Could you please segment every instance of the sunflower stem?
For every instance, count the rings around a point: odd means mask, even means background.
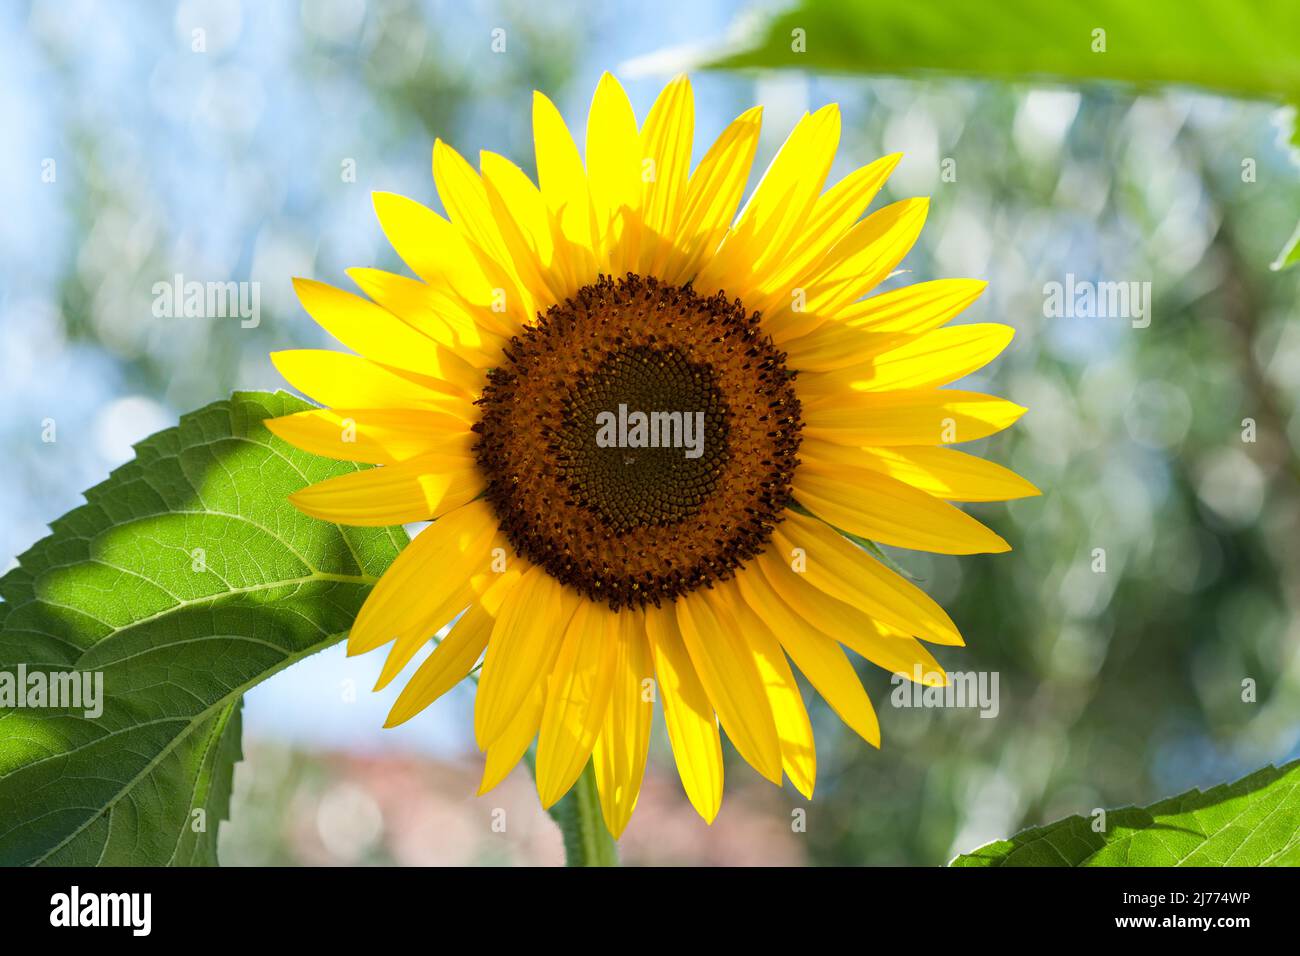
[[[600,806],[593,763],[589,762],[582,774],[568,793],[549,810],[563,834],[567,865],[588,867],[620,865],[615,840],[606,828]]]

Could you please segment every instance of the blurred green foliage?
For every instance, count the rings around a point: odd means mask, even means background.
[[[1234,4],[1216,0],[1107,0],[1044,2],[1040,0],[1000,0],[996,3],[969,3],[958,0],[881,4],[866,0],[801,0],[707,61],[710,66],[724,68],[790,69],[872,75],[920,76],[942,74],[1020,82],[1094,83],[1114,80],[1147,92],[1160,85],[1186,86],[1229,95],[1297,105],[1300,101],[1300,7],[1288,0],[1253,0]],[[1278,269],[1300,261],[1299,225],[1273,264]],[[1292,119],[1292,145],[1300,151],[1300,132]]]

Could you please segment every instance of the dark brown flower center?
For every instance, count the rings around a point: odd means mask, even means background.
[[[475,450],[501,530],[517,551],[584,595],[615,607],[661,603],[723,577],[763,549],[790,498],[800,432],[799,404],[782,354],[760,330],[759,318],[722,294],[701,298],[689,286],[675,287],[631,274],[616,282],[605,276],[540,317],[505,347],[503,363],[488,374]]]

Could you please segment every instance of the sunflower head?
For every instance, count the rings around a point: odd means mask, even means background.
[[[556,802],[592,762],[608,829],[621,834],[637,801],[657,699],[687,796],[708,822],[722,802],[721,730],[759,774],[812,795],[816,759],[810,723],[793,673],[796,667],[854,731],[879,746],[879,723],[845,649],[908,678],[942,684],[945,674],[922,643],[963,643],[943,609],[860,547],[857,539],[950,554],[1007,550],[1006,542],[950,502],[1003,500],[1038,493],[1012,472],[950,447],[1006,428],[1025,410],[1000,398],[942,387],[991,361],[1011,340],[1002,325],[946,325],[984,289],[978,280],[934,280],[870,296],[915,243],[928,203],[907,199],[863,215],[900,157],[881,158],[825,188],[841,130],[838,108],[827,106],[799,121],[739,213],[759,134],[760,111],[742,113],[690,169],[695,111],[687,78],[673,80],[639,124],[620,85],[605,74],[592,102],[583,157],[551,101],[534,94],[535,182],[509,159],[483,152],[477,170],[442,141],[434,145],[433,172],[446,217],[400,196],[375,195],[380,224],[416,279],[365,268],[349,271],[363,297],[305,279],[295,283],[307,312],[355,354],[313,350],[275,353],[282,374],[324,407],[271,421],[274,432],[306,451],[380,466],[308,487],[292,496],[303,512],[348,525],[429,522],[377,583],[349,635],[350,654],[392,644],[378,686],[389,684],[436,634],[445,634],[399,694],[388,724],[408,720],[482,663],[474,732],[487,757],[481,791],[496,785],[536,740],[537,785],[544,806]]]
[[[630,273],[618,281],[602,276],[547,312],[510,342],[502,364],[489,372],[479,405],[477,460],[486,483],[486,498],[513,548],[565,585],[614,609],[665,603],[725,577],[764,548],[790,499],[799,441],[799,402],[782,354],[761,330],[760,317],[721,292],[703,299],[689,285],[672,286]]]

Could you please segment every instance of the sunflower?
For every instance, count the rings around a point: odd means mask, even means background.
[[[1013,499],[1038,492],[1009,470],[945,446],[980,439],[1012,424],[1025,409],[995,396],[939,388],[986,364],[1007,346],[1013,330],[997,324],[944,325],[979,295],[983,281],[937,280],[864,297],[893,272],[921,231],[928,201],[910,198],[862,215],[901,157],[893,154],[854,171],[823,191],[841,133],[834,104],[801,118],[737,216],[761,129],[758,107],[734,119],[691,172],[694,108],[688,78],[673,80],[640,126],[621,86],[608,73],[598,82],[588,118],[584,160],[552,101],[535,92],[532,111],[538,185],[507,158],[483,151],[478,171],[441,140],[433,148],[433,176],[447,216],[391,193],[373,197],[380,226],[417,279],[366,268],[348,271],[364,297],[304,278],[294,283],[306,312],[353,353],[299,349],[272,355],[283,377],[323,407],[269,421],[275,434],[310,453],[380,465],[303,488],[291,500],[305,514],[351,526],[429,522],[378,581],[349,633],[350,655],[391,644],[376,690],[390,683],[437,633],[450,628],[400,692],[386,725],[407,721],[481,665],[473,732],[486,757],[480,793],[496,786],[536,740],[536,781],[542,805],[554,804],[592,764],[607,829],[621,835],[637,802],[657,697],[685,794],[706,822],[716,818],[724,791],[720,729],[761,776],[811,797],[815,775],[814,739],[794,668],[865,741],[880,746],[879,722],[845,648],[890,671],[941,684],[944,672],[923,644],[962,645],[958,629],[934,600],[872,556],[869,542],[947,554],[1007,551],[1004,540],[951,503]]]

